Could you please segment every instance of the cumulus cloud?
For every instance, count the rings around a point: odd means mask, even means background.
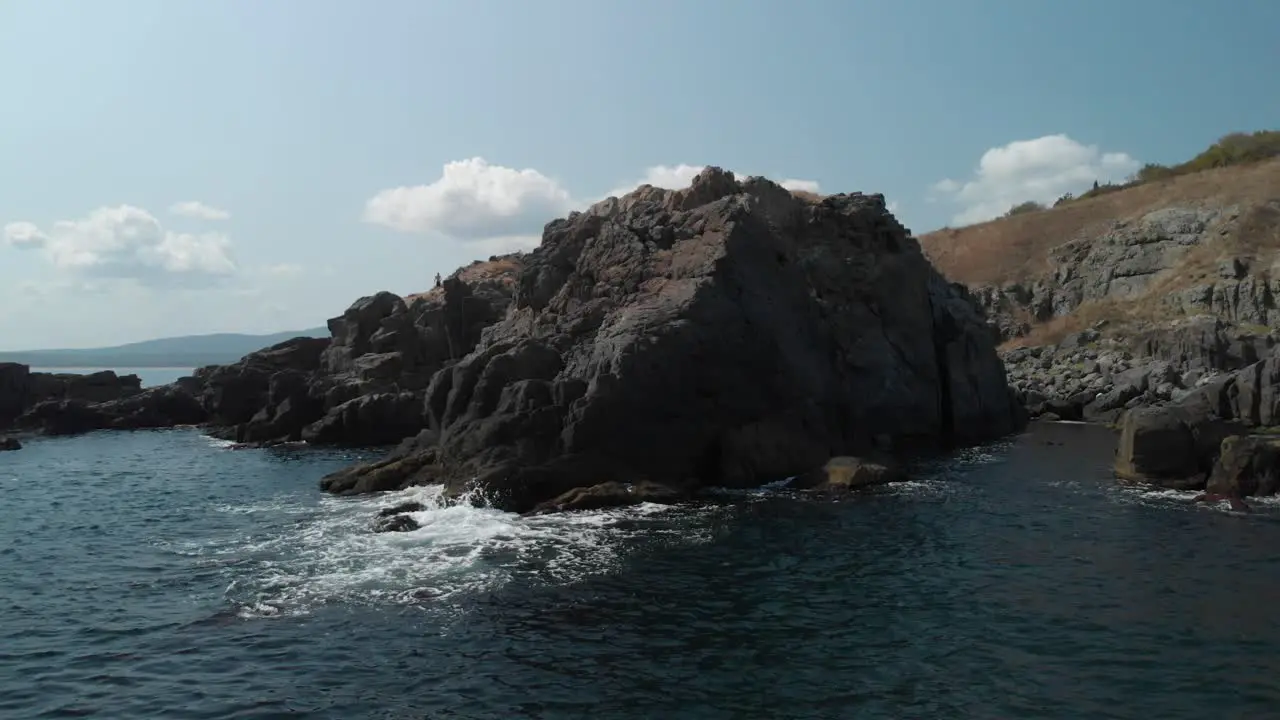
[[[532,249],[539,245],[541,229],[548,221],[589,205],[610,195],[623,195],[644,184],[670,189],[686,188],[705,166],[688,164],[659,165],[648,168],[641,178],[598,197],[576,197],[556,180],[534,169],[515,169],[492,164],[480,157],[446,163],[439,178],[428,184],[390,188],[380,191],[365,203],[363,220],[402,232],[441,236],[465,243],[485,255]],[[790,189],[820,192],[819,183],[809,180],[787,179],[780,183]]]
[[[48,239],[35,224],[28,222],[12,222],[4,226],[2,235],[6,244],[22,249],[42,247],[47,243]]]
[[[943,198],[959,207],[952,220],[957,225],[971,224],[1000,216],[1019,203],[1030,201],[1050,204],[1067,192],[1077,193],[1087,189],[1095,181],[1102,183],[1121,181],[1141,167],[1140,162],[1124,152],[1103,152],[1095,145],[1085,145],[1064,134],[1056,134],[1029,140],[1021,140],[987,150],[982,156],[972,178],[962,181],[947,178],[931,187],[935,198]]]
[[[121,206],[98,208],[82,219],[58,221],[45,231],[31,222],[14,222],[4,226],[3,235],[5,242],[15,248],[40,251],[55,268],[89,278],[133,279],[146,284],[168,281],[190,283],[235,274],[236,264],[232,258],[230,241],[225,235],[214,233],[192,234],[168,230],[146,210],[128,205]]]
[[[403,232],[440,234],[466,242],[525,236],[537,231],[549,220],[567,213],[575,204],[569,192],[555,180],[533,169],[518,170],[488,163],[482,157],[446,163],[440,178],[429,184],[384,189],[366,202],[364,220]]]
[[[170,213],[184,217],[208,220],[225,220],[230,218],[230,214],[225,210],[210,206],[198,201],[184,201],[175,203],[169,207]]]

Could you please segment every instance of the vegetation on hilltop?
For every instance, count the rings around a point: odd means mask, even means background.
[[[1078,196],[1068,193],[1057,200],[1052,207],[1058,207],[1074,202],[1100,196],[1137,186],[1208,170],[1255,163],[1280,157],[1280,131],[1257,131],[1252,133],[1236,132],[1224,136],[1208,148],[1186,162],[1171,167],[1149,162],[1123,183],[1094,184],[1090,190]],[[1044,205],[1031,200],[1014,206],[1006,213],[1005,217],[1047,209]]]

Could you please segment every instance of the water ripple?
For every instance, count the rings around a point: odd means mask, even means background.
[[[1114,484],[1109,469],[1114,438],[1094,428],[1049,425],[1029,435],[917,468],[912,481],[835,503],[816,502],[775,488],[726,494],[707,504],[526,518],[442,502],[432,488],[359,499],[322,497],[314,479],[363,453],[303,450],[235,451],[190,431],[104,434],[37,441],[0,461],[6,501],[0,514],[0,713],[2,717],[211,718],[735,718],[1014,718],[1267,718],[1280,706],[1280,621],[1280,501],[1259,501],[1250,515],[1191,501],[1193,494],[1143,491]],[[414,533],[373,535],[368,524],[378,509],[410,499],[424,504]]]

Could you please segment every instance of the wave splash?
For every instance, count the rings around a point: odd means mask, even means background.
[[[421,487],[364,498],[321,497],[319,504],[291,497],[277,502],[217,507],[217,511],[238,515],[268,514],[274,521],[269,531],[188,546],[185,553],[201,557],[204,563],[221,567],[230,580],[223,594],[242,618],[302,615],[330,603],[375,605],[432,603],[436,608],[468,594],[493,591],[517,578],[527,584],[565,584],[611,570],[633,544],[631,538],[691,544],[709,540],[708,523],[697,522],[698,515],[716,511],[715,507],[666,506],[645,504],[620,509],[538,516],[522,516],[464,502],[445,502],[439,487]],[[419,502],[425,509],[409,514],[421,527],[409,532],[373,533],[371,526],[377,511],[409,502]]]

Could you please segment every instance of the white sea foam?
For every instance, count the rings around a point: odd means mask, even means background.
[[[427,599],[435,607],[468,593],[494,591],[517,577],[527,584],[565,584],[612,570],[630,546],[626,539],[643,534],[649,542],[701,543],[709,537],[706,523],[681,521],[701,513],[717,512],[716,508],[673,507],[649,504],[611,510],[526,517],[466,503],[445,503],[437,486],[360,498],[323,497],[318,505],[300,496],[242,505],[221,505],[214,510],[225,514],[270,517],[272,529],[251,535],[183,545],[173,550],[201,558],[203,564],[220,567],[229,577],[225,595],[243,617],[266,617],[305,614],[324,604],[415,604]],[[425,508],[409,514],[421,527],[410,532],[373,533],[370,525],[379,510],[413,501]]]

